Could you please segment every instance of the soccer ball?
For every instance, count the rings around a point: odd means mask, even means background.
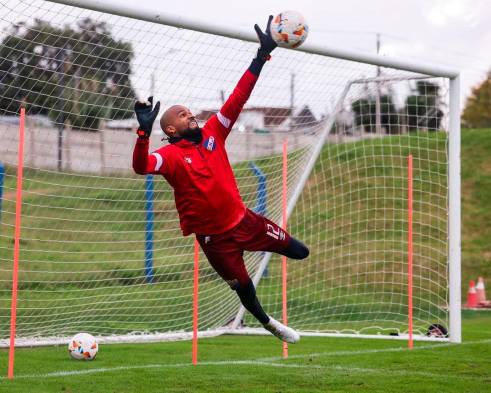
[[[78,360],[93,360],[98,352],[98,345],[94,337],[87,333],[78,333],[71,339],[68,345],[68,350],[71,357]]]
[[[298,12],[289,10],[278,14],[273,20],[270,27],[272,38],[277,42],[279,46],[294,48],[298,47],[306,40],[308,33],[308,26],[303,16]]]

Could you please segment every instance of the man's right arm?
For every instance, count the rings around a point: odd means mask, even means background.
[[[136,142],[133,153],[133,168],[135,173],[143,175],[148,174],[155,174],[162,173],[163,165],[163,158],[162,154],[158,151],[148,154],[149,148],[149,138],[141,138],[139,137]]]
[[[151,134],[153,123],[159,111],[160,106],[160,102],[157,103],[153,109],[153,97],[149,97],[147,101],[143,102],[137,101],[134,108],[139,125],[137,132],[138,138],[135,145],[133,153],[133,168],[136,173],[140,175],[162,173],[161,169],[163,164],[163,157],[158,151],[148,155],[149,145],[149,139]]]

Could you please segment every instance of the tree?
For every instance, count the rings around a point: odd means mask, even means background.
[[[37,18],[31,27],[21,23],[15,25],[0,45],[0,114],[9,114],[18,113],[21,102],[25,102],[30,114],[44,114],[59,122],[70,121],[75,127],[87,129],[98,129],[100,118],[127,118],[132,116],[132,108],[135,96],[130,80],[131,70],[130,63],[134,55],[130,43],[115,39],[104,22],[97,22],[87,18],[77,22],[75,29],[67,25],[62,28],[55,27]]]
[[[433,130],[438,130],[443,116],[443,112],[439,107],[440,103],[439,94],[440,86],[434,83],[427,81],[417,81],[414,94],[410,95],[406,98],[405,113],[407,120],[408,129],[411,131],[422,129]]]
[[[352,109],[355,114],[355,124],[358,126],[362,126],[366,132],[375,133],[376,131],[376,97],[370,97],[358,99],[352,103]],[[383,129],[385,129],[385,132],[390,134],[399,132],[399,116],[390,95],[385,94],[380,96],[380,124]]]
[[[491,127],[491,72],[489,72],[487,79],[472,89],[472,93],[467,100],[463,114],[463,119],[466,125],[466,126],[475,128],[484,127]]]

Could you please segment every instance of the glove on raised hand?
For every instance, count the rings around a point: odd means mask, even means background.
[[[153,104],[153,96],[150,96],[146,102],[137,101],[134,106],[134,110],[136,114],[139,125],[139,128],[137,129],[137,133],[140,138],[149,138],[151,134],[153,124],[158,114],[160,107],[160,102],[157,102],[154,108],[152,110]]]
[[[264,62],[270,59],[270,53],[278,46],[274,39],[272,38],[270,28],[273,17],[271,14],[268,19],[267,26],[264,33],[256,23],[254,26],[254,28],[257,33],[260,44],[260,48],[258,49],[257,58]]]

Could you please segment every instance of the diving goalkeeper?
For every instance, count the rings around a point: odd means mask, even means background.
[[[215,270],[237,293],[243,306],[269,331],[281,340],[294,344],[300,340],[299,334],[266,314],[257,298],[254,286],[245,266],[243,258],[244,251],[266,251],[278,253],[294,259],[305,259],[309,253],[308,248],[273,222],[246,208],[241,198],[225,147],[225,141],[253,89],[265,62],[270,59],[270,54],[277,45],[271,36],[269,28],[273,17],[270,15],[265,34],[256,23],[254,27],[259,39],[260,46],[254,59],[219,112],[213,115],[201,129],[195,117],[186,106],[173,105],[165,111],[160,120],[160,126],[168,138],[169,144],[148,155],[149,141],[153,123],[159,113],[160,101],[153,107],[153,96],[146,102],[136,102],[135,110],[139,126],[133,154],[133,169],[138,174],[161,174],[174,189],[175,203],[180,219],[180,225],[184,236],[194,233],[209,262]]]

